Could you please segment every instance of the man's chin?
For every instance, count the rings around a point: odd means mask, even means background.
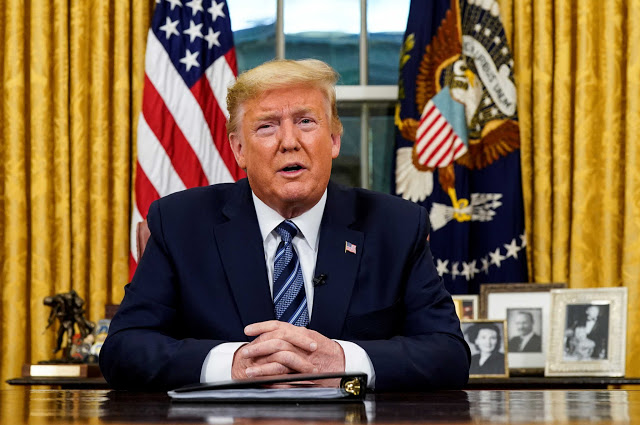
[[[283,209],[294,212],[295,216],[300,215],[313,207],[320,199],[324,192],[322,191],[317,194],[305,187],[296,187],[293,185],[286,185],[287,187],[282,188],[277,195],[278,201],[282,206]]]

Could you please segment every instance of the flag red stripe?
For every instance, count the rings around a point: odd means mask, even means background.
[[[434,125],[437,120],[437,117],[423,132],[419,134],[417,139],[415,143],[416,145],[417,146],[425,135],[426,135],[429,129]],[[419,127],[420,126],[421,126],[424,121],[431,115],[435,108],[435,105],[432,105],[430,109],[424,114],[420,121]]]
[[[419,154],[419,156],[422,156],[426,151],[429,147],[433,146],[434,141],[442,131],[446,128],[447,124],[446,120],[442,120],[442,123],[435,133],[431,136],[429,140],[425,145]],[[435,124],[436,120],[432,125]],[[439,145],[437,149],[435,150],[439,149]]]
[[[449,141],[449,137],[453,131],[452,127],[437,147],[426,160],[426,164],[430,164],[429,163],[441,150]],[[444,129],[440,129],[437,134],[441,134],[439,133]]]
[[[160,197],[157,191],[138,162],[136,165],[136,204],[141,215],[146,219],[150,205],[154,201],[160,198]]]
[[[237,59],[236,54],[235,47],[233,47],[225,53],[224,56],[228,64],[234,75],[235,76],[237,77]]]
[[[145,75],[145,82],[143,94],[142,112],[148,125],[164,148],[171,161],[174,168],[186,187],[192,187],[205,185],[209,183],[196,154],[175,121],[171,113],[149,78]]]
[[[447,158],[451,157],[450,156],[455,142],[456,137],[452,128],[445,140],[448,142],[448,147],[446,151],[438,161],[437,163],[437,167],[441,167],[449,165],[453,161]]]
[[[214,143],[221,157],[234,180],[237,180],[246,176],[245,172],[238,167],[230,145],[226,136],[226,118],[223,112],[220,108],[208,82],[205,74],[203,77],[192,86],[191,91],[202,110],[205,118],[209,126]]]
[[[431,115],[435,108],[435,104],[432,104],[430,108],[427,111],[422,117],[420,121],[420,125],[421,124]]]
[[[454,156],[458,154],[460,150],[464,148],[465,147],[464,143],[461,143],[460,141],[460,143],[457,148],[456,148],[454,152]]]
[[[443,118],[443,124],[441,125],[446,125],[447,122],[442,116],[437,109],[432,114],[437,115],[420,136],[421,140],[437,123],[441,117]],[[427,145],[423,147],[422,151],[428,147],[433,139],[436,137],[432,136],[430,140],[425,144]]]

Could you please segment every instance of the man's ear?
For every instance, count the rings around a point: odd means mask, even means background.
[[[241,169],[246,169],[245,165],[244,152],[244,144],[241,136],[237,133],[234,132],[229,134],[229,142],[233,152],[236,161]]]
[[[339,134],[333,134],[331,135],[332,143],[332,158],[334,159],[338,157],[340,151],[341,143],[341,135]]]

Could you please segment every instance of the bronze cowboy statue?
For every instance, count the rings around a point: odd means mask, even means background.
[[[63,360],[68,361],[73,361],[70,352],[75,331],[76,325],[79,333],[82,339],[91,334],[95,327],[95,324],[87,319],[84,314],[84,301],[73,289],[70,292],[58,294],[44,298],[43,304],[52,308],[48,319],[47,330],[57,318],[60,324],[57,337],[57,344],[53,352],[56,353],[61,350],[66,333],[66,345],[64,349]]]

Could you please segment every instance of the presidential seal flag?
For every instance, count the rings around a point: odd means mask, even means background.
[[[138,119],[136,178],[131,230],[130,273],[132,277],[138,262],[136,246],[136,225],[145,219],[151,202],[163,196],[187,188],[237,180],[245,176],[245,172],[238,167],[226,137],[226,121],[228,114],[226,106],[227,87],[236,80],[237,64],[228,8],[224,1],[208,0],[157,0],[148,36],[145,60],[145,79],[141,112]]]
[[[512,58],[500,17],[498,2],[494,0],[448,0],[414,1],[411,5],[400,60],[399,98],[395,115],[396,134],[395,193],[404,198],[422,204],[427,208],[431,222],[430,244],[438,271],[451,293],[477,293],[482,282],[527,282],[526,258],[520,163],[520,143]]]

